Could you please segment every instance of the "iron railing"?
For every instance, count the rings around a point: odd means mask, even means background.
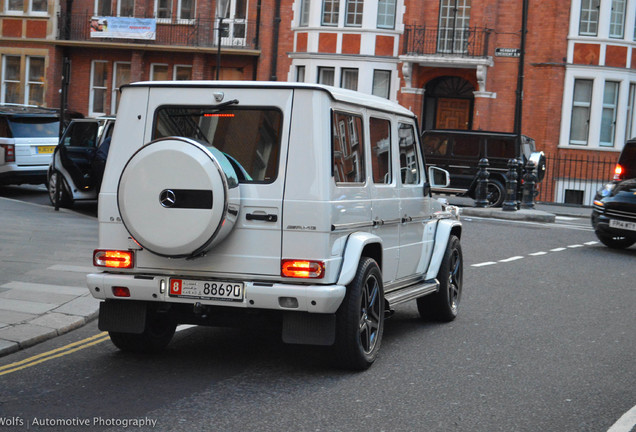
[[[131,39],[105,38],[91,38],[90,26],[92,15],[88,14],[74,14],[70,15],[58,14],[58,39],[63,40],[94,42],[98,43],[109,42],[118,42],[141,43],[145,45],[161,45],[191,47],[216,48],[218,44],[218,36],[217,29],[219,25],[219,21],[213,18],[175,19],[156,19],[156,38],[151,40],[145,39],[141,40]],[[258,43],[255,23],[244,20],[240,21],[225,19],[221,27],[221,47],[241,49],[258,49]]]
[[[410,55],[429,55],[471,57],[486,57],[488,54],[488,46],[490,31],[489,29],[468,28],[443,28],[406,25],[405,29],[403,43],[403,54]]]
[[[612,179],[618,155],[596,156],[552,156],[548,155],[546,159],[546,175],[539,187],[539,193],[535,201],[551,203],[556,203],[591,206],[596,192]]]

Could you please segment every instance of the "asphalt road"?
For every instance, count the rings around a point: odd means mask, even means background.
[[[168,350],[157,356],[122,354],[91,324],[47,342],[0,359],[0,419],[6,421],[3,430],[40,430],[285,431],[606,431],[636,403],[636,326],[634,276],[635,246],[625,251],[613,251],[598,243],[586,220],[549,224],[535,224],[465,218],[462,242],[465,260],[464,289],[459,319],[449,324],[426,323],[419,318],[414,303],[401,306],[387,323],[380,357],[370,370],[362,373],[343,372],[328,367],[329,353],[319,348],[283,345],[278,336],[264,329],[185,328],[178,332]],[[132,421],[148,423],[140,429]]]

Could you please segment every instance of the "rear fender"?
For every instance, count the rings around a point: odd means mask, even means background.
[[[440,268],[448,243],[451,233],[461,238],[461,222],[454,219],[442,219],[439,220],[435,237],[435,243],[431,260],[425,279],[428,280],[436,278]]]
[[[354,279],[362,253],[366,246],[375,244],[380,246],[381,251],[382,242],[381,238],[372,234],[364,232],[351,233],[347,240],[343,257],[343,261],[338,280],[336,284],[346,286]]]

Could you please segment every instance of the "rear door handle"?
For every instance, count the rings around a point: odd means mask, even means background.
[[[257,214],[247,213],[246,215],[246,219],[249,220],[255,220],[269,222],[277,222],[277,215],[273,214]]]

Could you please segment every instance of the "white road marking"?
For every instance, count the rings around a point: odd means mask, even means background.
[[[540,252],[537,252],[529,254],[529,255],[534,256],[538,256],[545,255],[549,252],[542,251],[538,251]]]
[[[597,241],[589,241],[591,242],[586,242],[583,244],[588,245],[594,245],[600,243]]]
[[[575,244],[573,245],[569,245],[566,247],[571,248],[579,248],[584,246],[581,244]]]
[[[550,252],[557,252],[566,250],[566,248],[561,247],[559,248],[555,248],[550,250]]]
[[[636,406],[634,406],[626,413],[613,425],[608,430],[608,432],[629,432],[633,430],[636,425]]]
[[[580,218],[575,217],[561,216],[557,216],[559,215],[555,216],[555,219],[558,220],[568,221],[572,221],[580,219]]]
[[[488,266],[496,264],[496,262],[482,262],[484,263],[473,264],[470,266],[475,267],[479,267]]]
[[[499,262],[505,263],[514,261],[519,260],[525,258],[522,256],[513,256],[515,257],[506,258],[508,259],[499,260]]]

